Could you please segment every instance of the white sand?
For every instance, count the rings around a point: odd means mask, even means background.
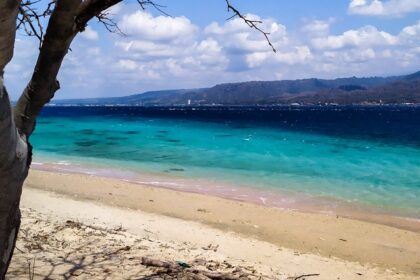
[[[10,271],[10,279],[28,279],[28,265],[35,257],[35,279],[49,275],[49,279],[138,279],[153,272],[140,264],[140,258],[146,256],[169,261],[181,260],[191,264],[197,258],[221,263],[226,262],[234,266],[253,267],[257,273],[272,279],[285,279],[304,274],[320,273],[319,276],[306,278],[315,280],[322,279],[419,279],[412,275],[398,274],[392,271],[330,257],[308,254],[285,248],[281,248],[267,242],[243,237],[233,232],[227,232],[199,223],[141,211],[114,207],[91,201],[81,201],[61,195],[36,189],[25,187],[22,200],[23,218],[21,237],[17,245],[17,249]],[[68,220],[80,222],[83,226],[74,228]],[[120,249],[130,245],[129,250]],[[125,231],[114,230],[121,228]]]

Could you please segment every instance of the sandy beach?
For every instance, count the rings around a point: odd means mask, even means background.
[[[35,260],[34,278],[53,279],[140,279],[154,274],[155,270],[141,264],[141,257],[149,257],[165,261],[179,261],[225,272],[251,270],[249,277],[264,277],[270,279],[292,279],[307,274],[318,274],[304,279],[420,279],[420,234],[415,225],[410,230],[345,218],[338,216],[290,211],[193,193],[188,193],[125,182],[120,180],[77,174],[66,174],[32,170],[26,182],[22,199],[23,223],[21,235],[10,271],[10,279],[28,279],[29,267]]]

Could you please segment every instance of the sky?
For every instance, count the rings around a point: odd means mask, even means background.
[[[249,18],[261,21],[260,28],[270,33],[269,38],[278,52],[273,52],[262,34],[250,28],[239,18],[227,20],[231,15],[227,10],[225,0],[155,0],[165,6],[164,10],[169,17],[150,7],[143,11],[134,1],[125,1],[110,9],[109,13],[124,34],[109,33],[96,19],[91,21],[85,31],[76,37],[64,61],[58,77],[62,88],[56,93],[56,99],[121,96],[153,90],[208,87],[221,83],[262,80],[274,80],[312,78],[331,78],[357,76],[383,76],[407,74],[420,70],[420,0],[231,0],[232,4]],[[5,81],[12,99],[16,100],[30,79],[39,52],[37,41],[18,31],[15,47],[15,56],[6,69]]]

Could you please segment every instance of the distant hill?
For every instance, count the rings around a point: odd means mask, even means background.
[[[296,103],[304,105],[309,104],[329,104],[333,103],[341,105],[354,104],[400,104],[411,103],[420,104],[420,79],[414,80],[402,80],[389,83],[381,86],[373,87],[369,89],[348,91],[340,89],[330,89],[310,94],[303,94],[287,98],[281,98],[277,100],[271,100],[267,103],[276,103],[291,104]]]
[[[240,105],[299,104],[324,104],[328,103],[345,104],[355,104],[378,103],[385,104],[408,103],[420,103],[420,71],[412,74],[403,76],[359,78],[355,77],[335,79],[331,80],[314,78],[310,79],[271,81],[256,81],[237,83],[220,84],[210,88],[153,91],[122,97],[81,99],[53,100],[53,104],[84,105],[138,105],[145,106],[186,105]]]
[[[69,99],[55,100],[50,103],[57,104],[64,104],[87,105],[113,105],[117,104],[122,105],[142,105],[165,104],[169,100],[182,99],[182,96],[188,93],[199,93],[207,89],[180,89],[176,90],[171,90],[151,91],[138,94],[120,97],[97,98],[77,99]]]

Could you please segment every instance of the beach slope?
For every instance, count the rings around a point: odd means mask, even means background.
[[[76,174],[63,174],[32,170],[25,186],[22,202],[24,220],[20,238],[10,272],[11,279],[28,279],[29,267],[35,261],[34,274],[52,279],[62,279],[66,277],[77,277],[81,279],[104,279],[104,274],[110,279],[124,279],[139,278],[153,274],[154,270],[141,265],[141,257],[150,257],[166,261],[180,261],[196,265],[204,260],[209,267],[215,266],[222,271],[231,271],[235,268],[250,269],[253,274],[275,279],[285,279],[305,274],[320,274],[313,279],[418,279],[420,272],[420,233],[412,231],[328,215],[303,213],[271,208],[197,194],[180,192],[124,182],[119,180]]]

